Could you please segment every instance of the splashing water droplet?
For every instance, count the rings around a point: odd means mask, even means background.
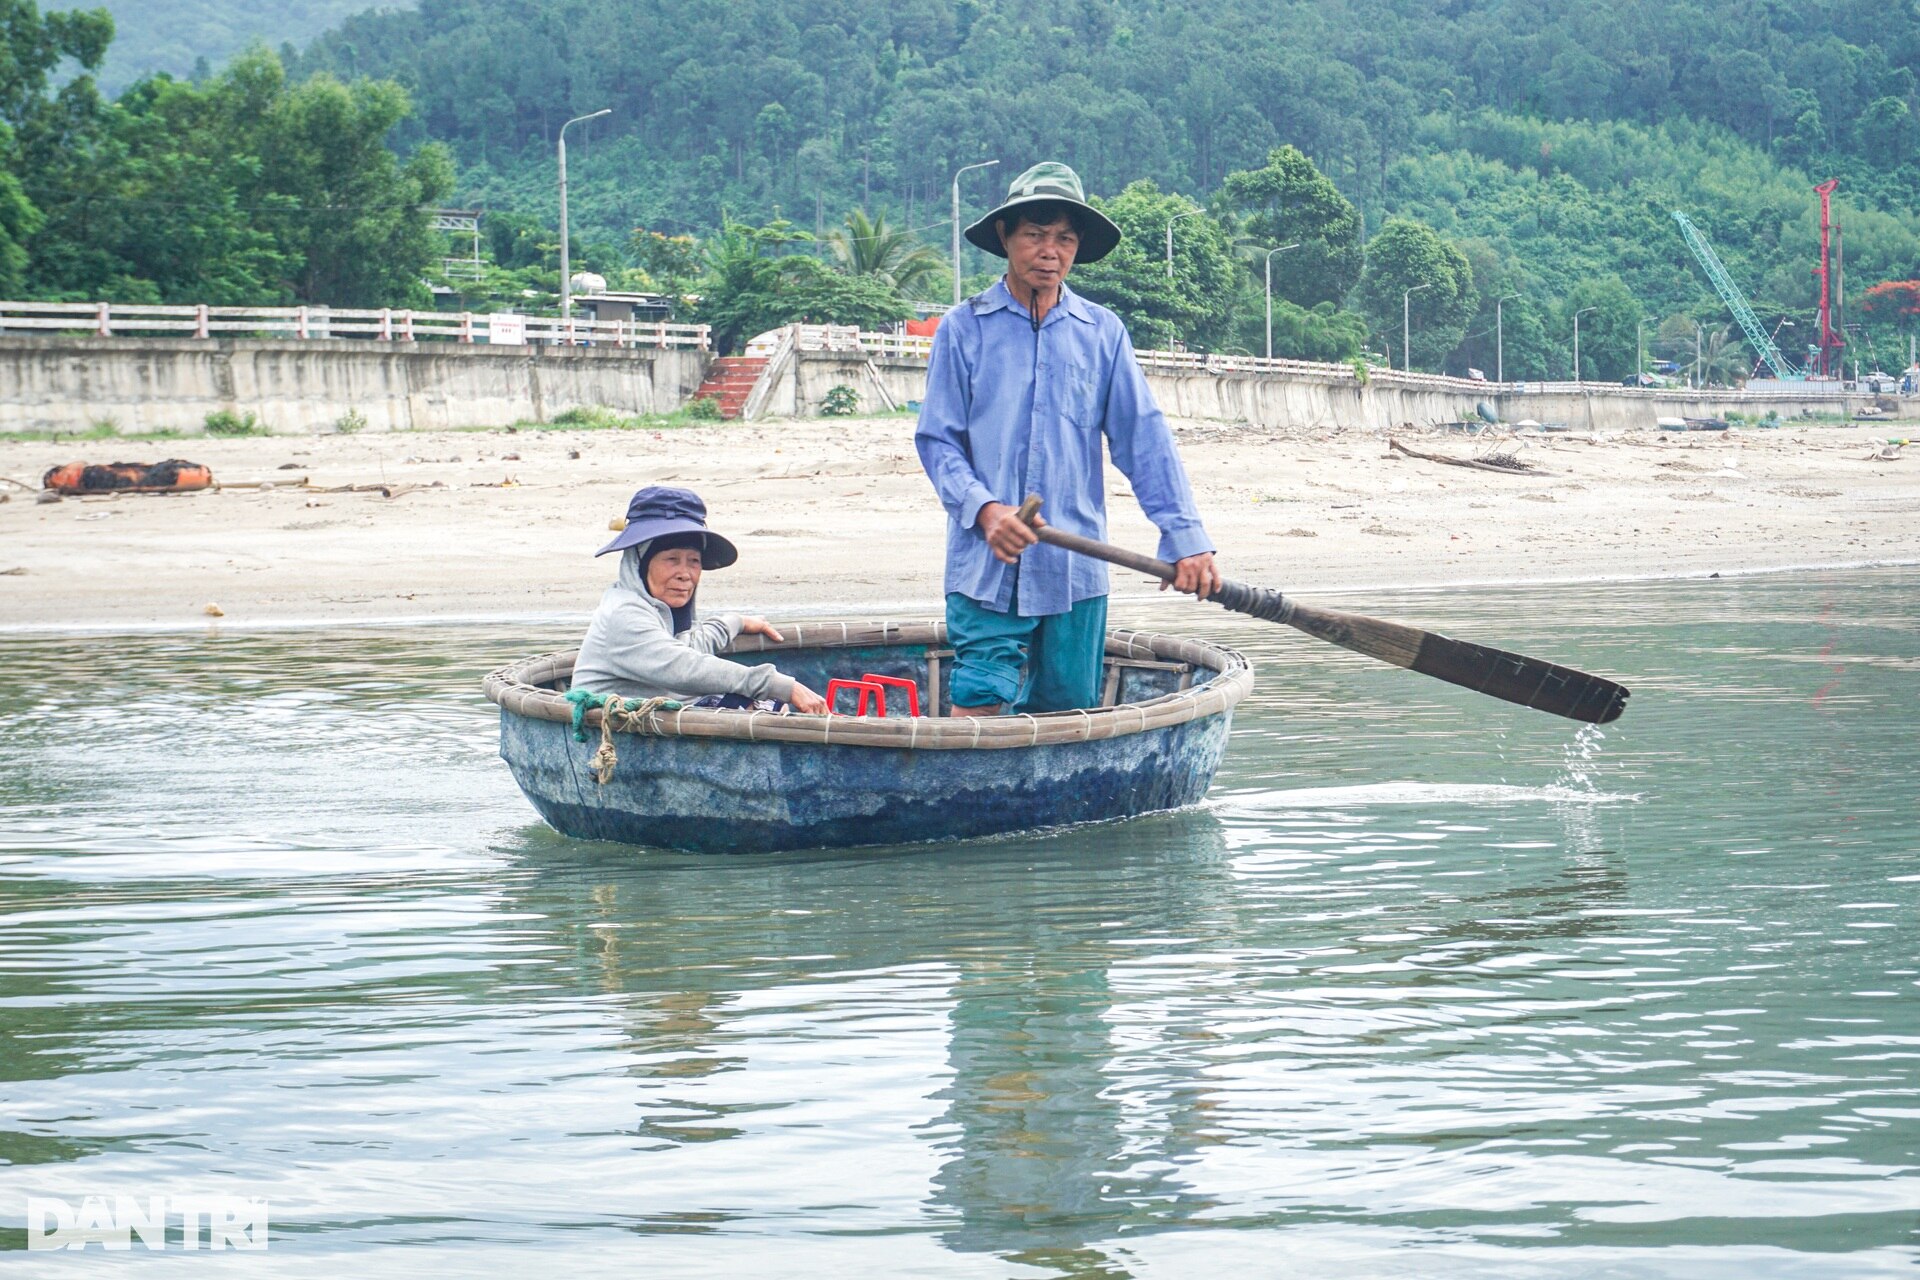
[[[1580,728],[1573,739],[1564,749],[1564,772],[1558,784],[1568,789],[1592,793],[1597,791],[1592,775],[1593,769],[1606,735],[1600,725],[1586,724]]]

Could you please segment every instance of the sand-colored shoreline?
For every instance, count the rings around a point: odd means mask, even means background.
[[[790,616],[925,616],[938,610],[944,519],[913,454],[911,419],[781,421],[660,431],[536,431],[173,440],[0,441],[0,475],[34,485],[53,464],[184,457],[209,464],[220,481],[273,481],[271,490],[231,488],[189,496],[84,498],[43,505],[10,484],[0,508],[0,630],[127,630],[204,627],[216,606],[223,627],[585,617],[612,573],[591,555],[638,484],[672,481],[703,492],[715,526],[741,544],[741,563],[709,579],[702,604]],[[1337,604],[1337,593],[1388,587],[1596,581],[1920,561],[1920,446],[1890,461],[1873,456],[1897,424],[1678,434],[1645,429],[1600,437],[1514,437],[1500,446],[1539,466],[1540,474],[1500,474],[1389,455],[1381,434],[1185,421],[1175,425],[1201,508],[1229,575]],[[1156,539],[1117,472],[1109,472],[1111,540],[1150,552]],[[1430,431],[1399,435],[1418,450],[1471,458],[1496,442]],[[1144,580],[1115,572],[1116,601],[1153,596]],[[321,490],[386,484],[391,494]]]

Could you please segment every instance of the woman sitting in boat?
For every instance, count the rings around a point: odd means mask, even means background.
[[[652,486],[640,489],[630,501],[625,529],[596,555],[621,552],[618,580],[605,592],[578,653],[572,676],[573,688],[630,698],[667,697],[693,705],[747,709],[768,701],[788,703],[800,713],[825,714],[827,705],[818,694],[768,664],[748,667],[713,656],[741,634],[760,634],[778,642],[784,638],[763,618],[729,613],[696,618],[694,602],[702,571],[732,565],[739,556],[732,542],[707,529],[704,502],[690,490]]]

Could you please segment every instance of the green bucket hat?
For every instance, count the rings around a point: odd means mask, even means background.
[[[1004,202],[965,230],[966,239],[981,250],[998,257],[1006,257],[995,223],[1022,205],[1049,202],[1065,204],[1077,211],[1073,219],[1081,235],[1081,247],[1075,258],[1075,264],[1098,262],[1118,244],[1122,233],[1116,224],[1086,202],[1081,181],[1073,169],[1060,162],[1041,162],[1013,179]]]

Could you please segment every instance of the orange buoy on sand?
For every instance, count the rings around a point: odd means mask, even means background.
[[[43,488],[62,494],[80,494],[118,492],[152,493],[192,491],[209,488],[214,481],[210,469],[204,465],[178,459],[168,459],[155,464],[120,462],[105,464],[70,463],[50,469],[43,477]]]

